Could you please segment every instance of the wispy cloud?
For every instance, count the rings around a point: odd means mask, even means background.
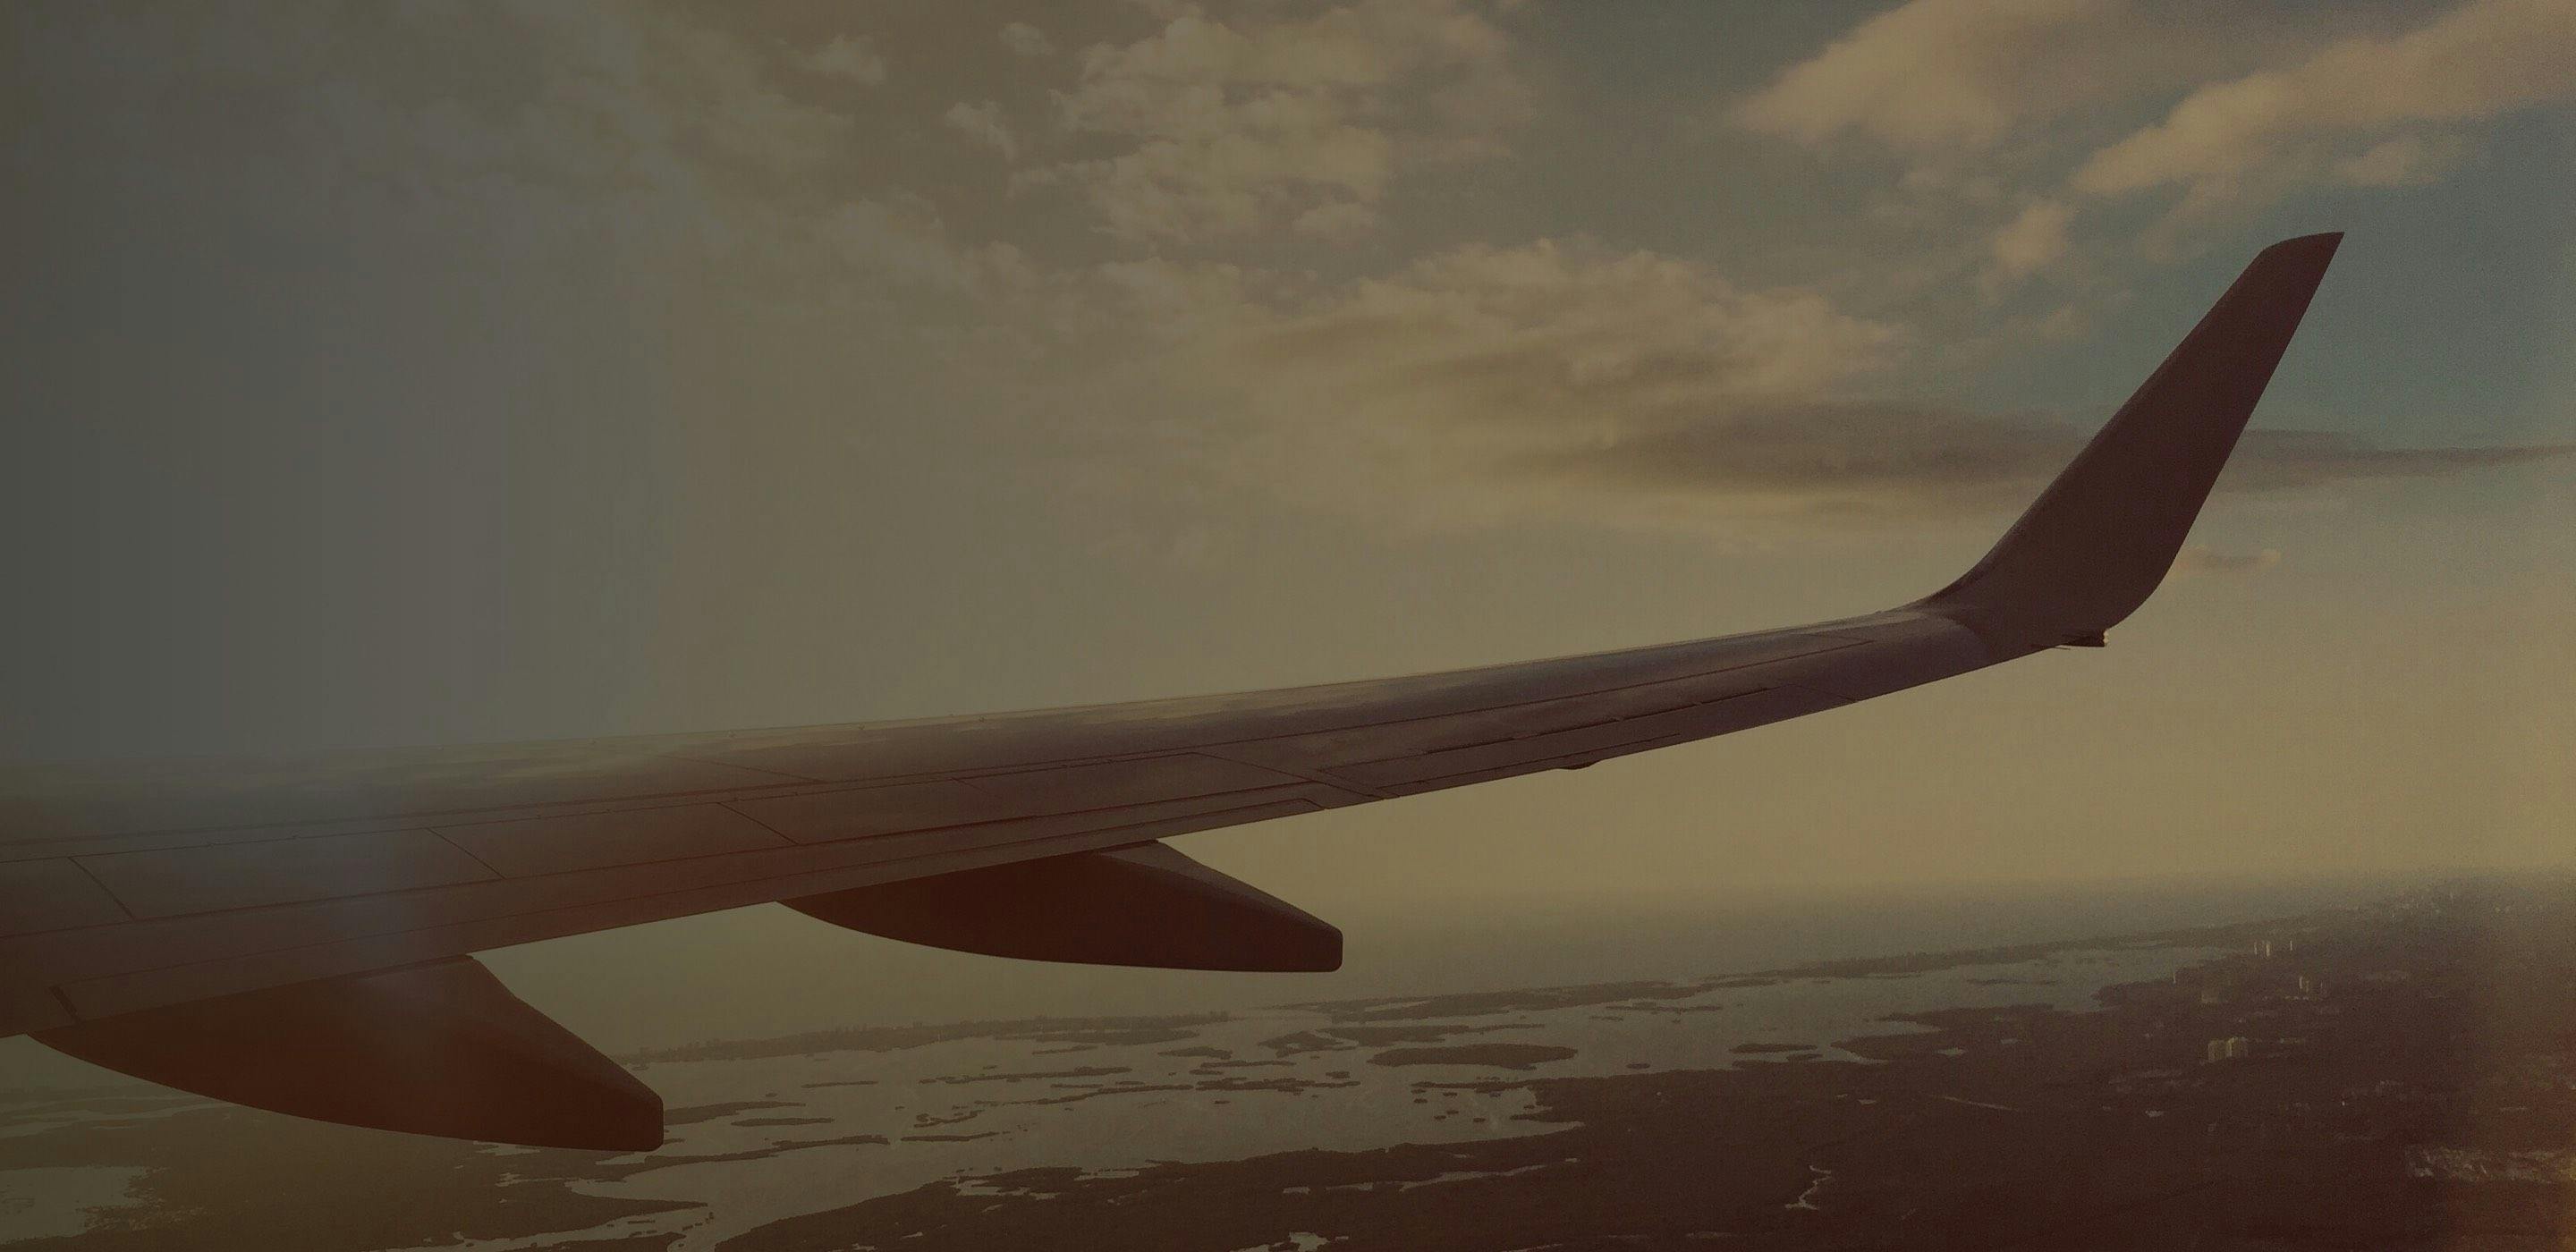
[[[1061,162],[1023,176],[1022,185],[1058,183],[1079,188],[1112,236],[1135,243],[1199,243],[1297,221],[1312,235],[1341,236],[1376,223],[1375,208],[1403,164],[1498,152],[1501,132],[1525,119],[1529,109],[1502,32],[1455,0],[1361,0],[1300,20],[1251,17],[1228,22],[1187,6],[1152,36],[1124,45],[1099,44],[1082,51],[1080,82],[1055,96],[1060,123],[1068,132],[1123,144],[1114,155]]]
[[[1201,398],[1200,419],[1168,446],[1244,485],[1342,509],[1398,514],[1439,527],[1548,515],[1614,524],[1724,528],[1750,518],[1848,523],[1992,515],[2018,509],[2084,445],[2089,427],[2060,414],[1988,411],[1867,397],[1863,390],[1906,354],[1902,327],[1853,314],[1812,290],[1746,290],[1700,262],[1576,241],[1542,241],[1518,247],[1469,246],[1425,258],[1388,277],[1325,287],[1224,267],[1153,264],[1122,267],[1119,302],[1158,333],[1157,367],[1172,389]],[[2435,476],[2564,456],[2570,447],[2390,448],[2338,432],[2249,431],[2221,488],[2232,493],[2280,492],[2374,479]]]
[[[1900,186],[1966,222],[1987,221],[1986,292],[2059,268],[2094,209],[2167,193],[2174,199],[2157,230],[2127,239],[2162,247],[2228,211],[2261,207],[2308,186],[2406,187],[2438,180],[2476,149],[2484,125],[2526,108],[2576,100],[2576,7],[2559,0],[2465,0],[2419,17],[2362,6],[2149,5],[2138,0],[1911,0],[1867,19],[1730,107],[1737,126],[1834,153],[1841,144],[1893,155],[1912,167]]]
[[[868,39],[854,35],[841,35],[820,46],[802,58],[802,65],[815,73],[867,85],[881,84],[886,80],[887,68],[885,59]]]
[[[2339,40],[2301,59],[2196,89],[2175,105],[2166,118],[2094,153],[2069,179],[2073,190],[2096,196],[2125,195],[2174,185],[2184,189],[2186,208],[2209,208],[2244,195],[2270,196],[2301,181],[2347,181],[2372,186],[2404,181],[2426,165],[2441,138],[2405,128],[2471,124],[2550,100],[2576,98],[2576,7],[2559,0],[2469,0],[2421,27],[2394,36],[2364,35]]]
[[[943,124],[978,144],[996,150],[1007,160],[1016,158],[1019,149],[1018,140],[1003,116],[997,103],[990,101],[973,103],[960,102],[952,106],[942,117]]]
[[[1994,235],[1991,245],[1995,262],[2003,275],[2009,278],[2020,278],[2054,262],[2065,253],[2069,245],[2068,226],[2073,212],[2065,203],[2052,199],[2042,199],[2029,204],[2021,214]]]
[[[2266,548],[2250,552],[2235,552],[2202,545],[2189,545],[2179,550],[2170,575],[2177,577],[2206,576],[2250,576],[2270,569],[2281,563],[2282,555],[2279,550]]]
[[[1860,23],[1821,51],[1782,70],[1768,86],[1737,103],[1730,114],[1740,126],[1817,146],[1848,135],[1924,160],[1991,151],[2069,113],[2180,86],[2198,76],[2246,65],[2274,35],[2229,7],[2203,3],[2153,5],[2124,0],[1910,0]]]
[[[1520,460],[1516,468],[1535,477],[1584,483],[1609,494],[1646,490],[1697,498],[1715,512],[1801,513],[1833,518],[1934,516],[2001,512],[2020,507],[2079,451],[2089,433],[2071,421],[2046,416],[1997,414],[1907,404],[1844,400],[1814,400],[1781,405],[1757,405],[1623,431],[1615,438],[1566,446]],[[2372,479],[2421,478],[2555,459],[2576,452],[2571,446],[2389,448],[2339,433],[2259,429],[2247,431],[2217,490],[2234,493],[2280,492]]]
[[[1053,55],[1056,49],[1050,37],[1041,29],[1029,23],[1014,21],[1002,27],[998,36],[1002,45],[1014,55],[1033,58]]]
[[[710,287],[829,306],[793,318],[831,342],[902,342],[888,364],[1031,417],[1049,456],[1078,441],[1179,481],[1448,526],[1530,516],[1721,527],[1747,517],[1817,519],[1960,517],[2015,509],[2082,444],[2084,424],[2064,416],[1883,400],[1946,342],[1906,311],[1792,283],[1747,284],[1709,260],[1570,237],[1479,244],[1426,236],[1413,254],[1353,277],[1290,251],[1393,235],[1391,185],[1413,167],[1475,157],[1528,116],[1517,55],[1488,8],[1360,0],[1296,15],[1180,6],[1126,38],[1039,61],[1032,38],[971,28],[986,78],[850,92],[832,78],[874,80],[875,43],[847,33],[817,45],[721,36],[658,9],[580,18],[540,7],[495,34],[564,45],[526,108],[448,108],[434,80],[401,84],[367,109],[297,106],[346,126],[332,158],[401,171],[446,221],[490,219],[497,239],[549,222],[566,237],[617,241],[625,283],[667,270],[694,298]],[[1988,52],[1972,35],[2069,45],[2079,67],[2145,18],[2119,0],[1914,0],[1783,74],[1745,117],[1791,137],[1861,141],[1913,156],[2001,151],[2108,87]],[[2345,434],[2255,431],[2224,485],[2243,493],[2446,474],[2561,455],[2560,447],[2386,448]],[[1956,236],[2006,279],[2043,272],[2078,250],[2081,196],[2057,181],[2012,201],[2003,221]],[[2395,185],[2440,165],[2442,142],[2401,129],[2349,152],[2341,178]],[[1067,189],[1044,213],[998,194],[980,147]],[[344,69],[333,98],[372,100],[357,70]],[[2276,121],[2251,128],[2263,145],[2308,132]],[[630,74],[609,53],[632,43],[649,72]],[[2540,88],[2504,84],[2475,97],[2492,103]],[[2162,60],[2118,91],[2176,72]],[[2307,49],[2301,65],[2358,55]],[[2352,44],[2388,52],[2413,35]]]

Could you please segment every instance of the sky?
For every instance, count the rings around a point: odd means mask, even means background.
[[[2558,0],[2330,4],[2013,0],[1847,4],[1471,2],[117,4],[37,0],[0,9],[0,326],[13,415],[0,434],[0,543],[20,599],[0,628],[0,751],[18,760],[541,738],[928,716],[1342,680],[1691,638],[1872,610],[1928,593],[1971,563],[2264,243],[2319,229],[2348,232],[2336,263],[2170,583],[2099,652],[2058,652],[1816,717],[1606,765],[1190,838],[1187,850],[1320,913],[1640,903],[1852,888],[2576,862],[2576,455],[2576,9]]]

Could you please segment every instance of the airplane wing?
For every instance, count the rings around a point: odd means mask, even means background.
[[[928,721],[218,761],[21,768],[0,777],[0,1035],[23,1033],[123,1072],[237,1102],[351,1124],[531,1144],[637,1150],[661,1143],[660,1101],[630,1075],[511,995],[469,956],[479,950],[772,901],[863,932],[1024,958],[1216,969],[1334,969],[1338,931],[1157,843],[1165,837],[1594,762],[1817,712],[2061,645],[2096,643],[2161,581],[2301,317],[2341,237],[2327,233],[2267,248],[1981,563],[1945,590],[1885,612],[1777,631],[1421,676],[1244,694]]]

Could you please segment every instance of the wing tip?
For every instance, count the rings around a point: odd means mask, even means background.
[[[2305,272],[2319,279],[2335,257],[2344,236],[2343,231],[2326,231],[2282,239],[2262,249],[2248,267],[2248,271],[2275,271],[2286,268]]]
[[[2304,252],[2316,252],[2323,258],[2330,258],[2344,237],[2345,231],[2335,230],[2292,237],[2281,240],[2265,248],[2260,255],[2268,256],[2274,254]]]
[[[2162,581],[2303,318],[2344,236],[2339,230],[2285,238],[2262,249],[2161,364],[1974,568],[1916,606],[1974,621],[2010,639],[2009,647],[2044,647],[2095,638],[2139,607]]]

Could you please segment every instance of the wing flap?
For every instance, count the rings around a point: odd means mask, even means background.
[[[0,944],[0,1035],[34,1030],[67,1008],[84,1021],[205,997],[443,958],[498,947],[1034,857],[1087,851],[1304,813],[1349,802],[1346,794],[1312,785],[1295,791],[1008,823],[1003,830],[944,832],[634,866],[525,880],[500,880],[391,896],[373,896],[39,934]]]

